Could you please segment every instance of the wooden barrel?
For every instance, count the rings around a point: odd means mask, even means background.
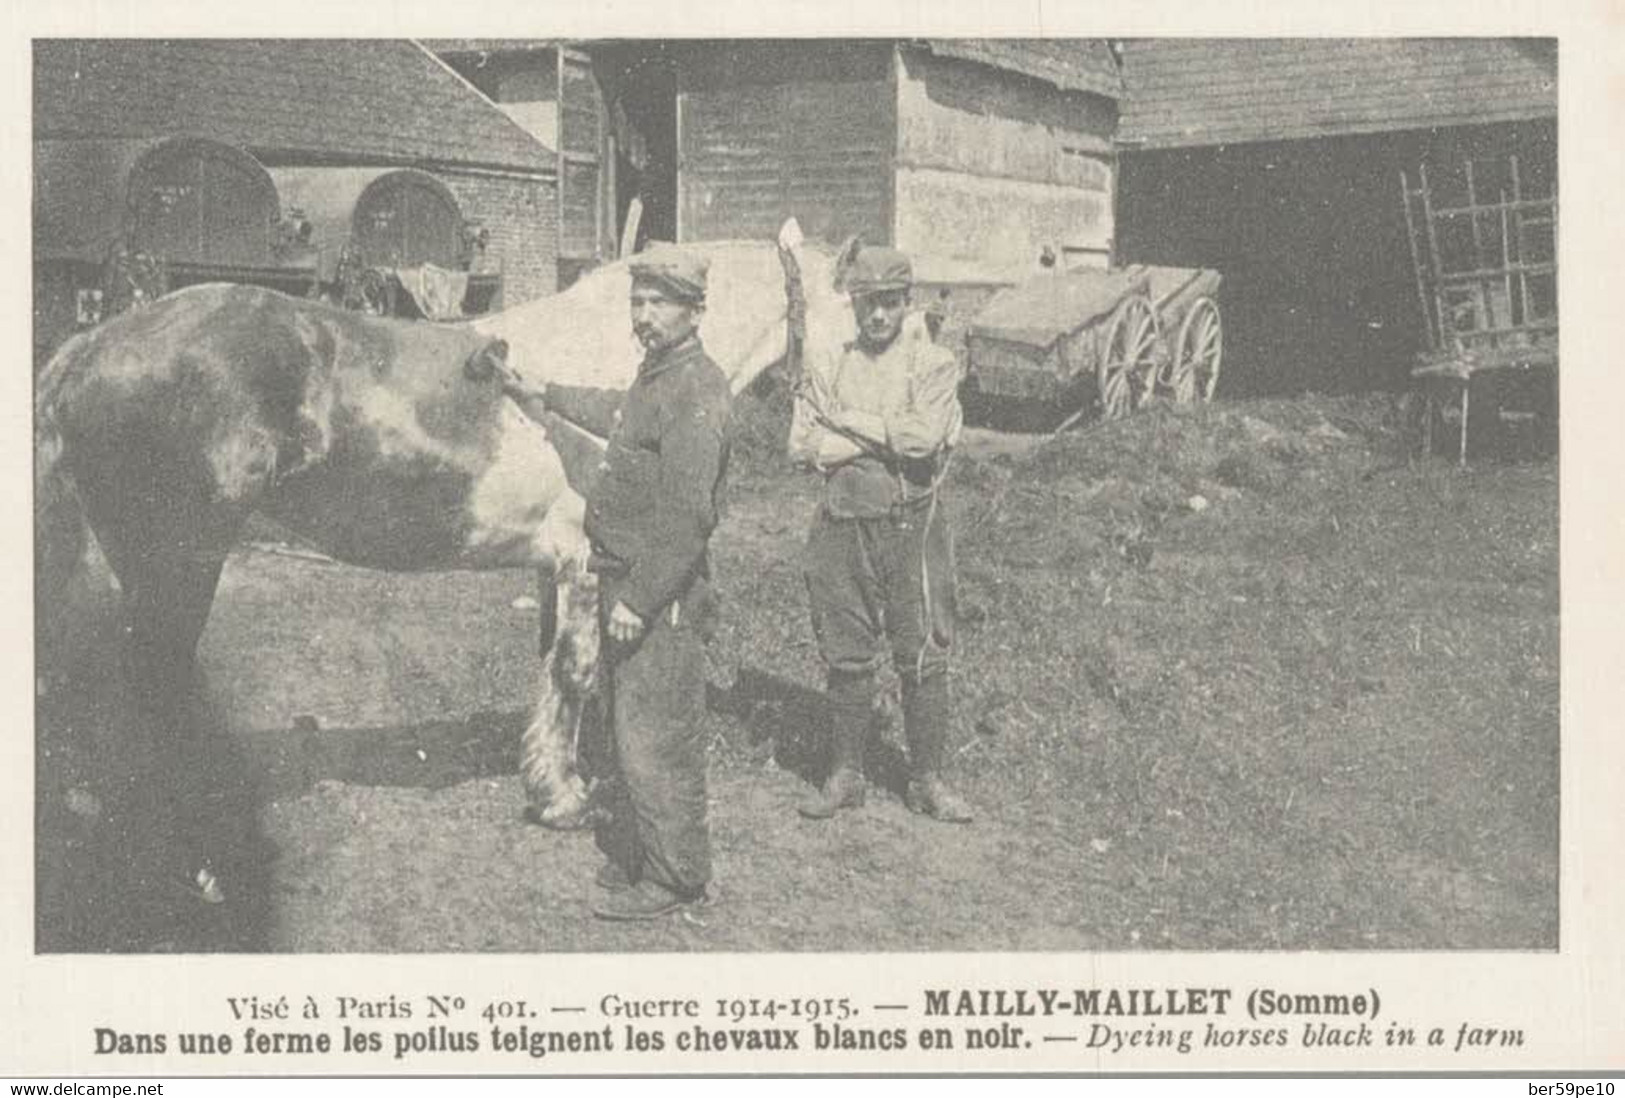
[[[245,151],[210,139],[180,135],[162,138],[45,138],[34,141],[33,209],[36,365],[70,335],[131,306],[138,300],[199,281],[249,281],[295,293],[305,292],[314,276],[314,254],[281,221],[279,190],[264,166]]]
[[[280,212],[277,190],[265,168],[245,151],[203,138],[180,137],[163,141],[142,155],[132,168],[127,189],[126,229],[131,247],[156,258],[169,267],[258,268],[281,266],[272,244]]]
[[[466,266],[465,222],[457,201],[445,184],[426,172],[408,169],[386,172],[371,181],[356,200],[351,220],[351,239],[365,266],[379,268],[408,268],[431,264],[450,270]]]

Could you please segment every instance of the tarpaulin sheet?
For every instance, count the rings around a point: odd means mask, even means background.
[[[432,264],[424,264],[420,266],[394,269],[393,273],[423,315],[430,320],[450,320],[462,317],[462,302],[467,292],[469,277],[468,272],[448,270]]]

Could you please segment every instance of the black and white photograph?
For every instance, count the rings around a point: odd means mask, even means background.
[[[1557,51],[1551,40],[1089,40],[882,41],[48,40],[35,44],[35,247],[40,623],[66,643],[40,652],[38,947],[49,950],[1554,948],[1558,940]],[[693,377],[640,394],[665,324],[692,338]],[[625,928],[603,877],[672,917]],[[105,563],[78,599],[55,588],[93,547]],[[625,584],[637,637],[616,637],[603,590]],[[628,853],[564,832],[621,827],[635,819]],[[641,673],[637,651],[663,631],[685,643]]]
[[[1156,987],[1203,983],[1181,957],[1336,958],[1360,1030],[1388,1024],[1359,960],[1488,954],[1536,967],[1572,948],[1568,689],[1569,434],[1559,413],[1560,257],[1594,214],[1560,210],[1559,74],[1574,38],[1528,34],[1133,34],[1100,12],[1099,35],[651,34],[391,38],[387,20],[366,36],[119,32],[30,37],[31,228],[32,442],[32,843],[18,854],[34,963],[281,956],[310,972],[354,956],[729,955],[728,973],[771,955],[908,957],[1106,954],[1163,965]],[[941,998],[896,995],[864,1010],[980,1014],[944,966]],[[1274,1000],[1293,1042],[1343,995]],[[1082,993],[1044,1055],[1092,1043]],[[179,1007],[201,1027],[243,1020],[213,1001]],[[1178,1000],[1189,1013],[1224,1012],[1229,990]],[[597,1020],[608,984],[575,996]]]

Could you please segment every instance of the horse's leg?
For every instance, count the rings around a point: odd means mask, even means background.
[[[536,822],[558,829],[574,829],[588,824],[589,790],[577,767],[581,724],[595,698],[598,651],[595,578],[584,574],[558,582],[559,630],[540,667],[536,706],[521,743],[521,771],[529,803],[528,815]]]
[[[579,507],[565,504],[551,514],[537,538],[544,557],[555,563],[542,592],[544,631],[551,611],[553,635],[541,662],[536,707],[521,742],[521,773],[529,804],[527,814],[533,821],[558,829],[581,828],[589,822],[589,790],[578,769],[578,748],[582,720],[597,697],[599,648],[596,577],[586,570],[588,547],[580,525]]]
[[[197,665],[197,645],[207,622],[224,562],[239,532],[243,510],[232,503],[208,503],[200,490],[187,491],[178,478],[161,494],[146,484],[135,505],[96,484],[87,494],[86,503],[96,535],[121,585],[124,617],[123,676],[133,701],[133,746],[144,753],[131,772],[131,861],[149,864],[160,878],[194,889],[206,900],[221,899],[204,851],[218,844],[218,781],[208,762],[217,747],[202,736],[212,722]]]
[[[129,580],[124,579],[128,662],[133,674],[137,697],[155,714],[179,713],[194,689],[197,644],[207,620],[224,561],[224,553],[198,558],[189,557],[147,564],[134,570]]]
[[[225,555],[160,557],[148,553],[121,552],[124,630],[122,650],[123,683],[131,701],[117,739],[98,754],[115,779],[108,853],[129,876],[130,905],[124,916],[137,942],[172,935],[173,903],[187,894],[214,904],[225,898],[216,875],[222,862],[223,821],[233,809],[220,803],[222,783],[212,760],[221,746],[207,737],[208,705],[196,661],[197,645],[209,613]]]
[[[538,657],[545,659],[553,647],[558,633],[559,616],[558,593],[558,582],[554,568],[538,568],[536,576],[539,612],[538,631]]]
[[[204,502],[201,491],[181,491],[182,485],[156,487],[141,483],[134,492],[91,482],[84,492],[90,523],[122,591],[125,633],[125,662],[137,701],[153,714],[164,715],[191,689],[197,644],[207,620],[224,561],[240,529],[243,514],[235,507]]]

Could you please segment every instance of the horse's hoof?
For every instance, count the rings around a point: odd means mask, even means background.
[[[209,905],[217,905],[225,903],[227,898],[218,878],[207,866],[199,868],[190,879],[176,882],[180,890],[193,899]]]

